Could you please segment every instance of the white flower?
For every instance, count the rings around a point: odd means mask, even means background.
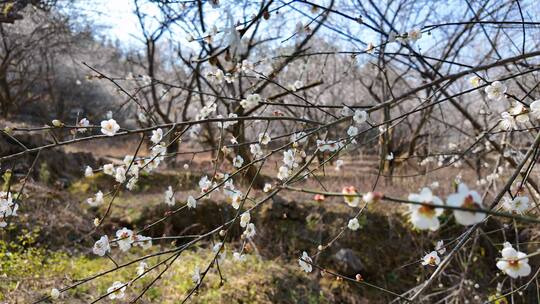
[[[52,120],[52,122],[53,126],[58,127],[62,127],[64,125],[60,120],[54,119],[56,120]]]
[[[482,202],[481,197],[478,192],[469,190],[465,184],[462,183],[458,185],[458,192],[450,195],[447,200],[447,204],[450,206],[474,209],[482,209]],[[461,224],[466,226],[475,224],[480,222],[486,217],[485,213],[476,212],[472,211],[468,211],[454,210],[453,212],[457,222]]]
[[[390,161],[394,159],[394,157],[393,152],[391,152],[386,156],[386,160]]]
[[[305,272],[310,273],[312,270],[312,264],[311,266],[312,260],[307,253],[307,252],[304,251],[302,254],[301,258],[298,261],[300,266]]]
[[[85,177],[89,177],[93,176],[93,171],[91,167],[90,166],[86,166],[85,171]]]
[[[344,161],[340,159],[339,158],[336,162],[335,170],[338,171],[340,171],[341,167],[344,163]]]
[[[247,238],[251,238],[256,235],[256,229],[254,224],[252,223],[247,224],[247,225],[243,234],[243,236]]]
[[[244,109],[248,109],[253,107],[257,105],[261,100],[261,98],[259,94],[250,94],[244,99],[240,102],[240,104]]]
[[[354,136],[358,135],[358,128],[354,126],[350,126],[347,131],[347,134],[351,137],[356,137]]]
[[[123,183],[126,179],[126,171],[124,167],[122,166],[116,168],[115,180],[120,183]]]
[[[103,194],[101,191],[98,191],[95,196],[95,198],[89,198],[88,197],[87,202],[90,206],[95,207],[100,205],[103,204],[104,201]]]
[[[153,130],[152,133],[152,135],[150,139],[154,144],[158,144],[162,139],[163,135],[163,130],[160,128],[156,129],[158,130]]]
[[[530,112],[532,116],[538,119],[540,118],[540,100],[534,100],[530,105]]]
[[[408,38],[409,38],[414,42],[415,42],[420,39],[421,39],[422,35],[422,33],[420,29],[414,29],[408,32]]]
[[[382,196],[382,194],[378,192],[367,192],[362,196],[362,200],[366,203],[369,204],[377,202]]]
[[[165,202],[166,204],[170,206],[174,206],[175,202],[175,199],[173,190],[171,186],[168,186],[168,187],[164,194]]]
[[[199,182],[199,186],[201,190],[201,193],[205,193],[208,191],[212,184],[208,177],[209,176],[203,176]]]
[[[126,285],[119,281],[115,281],[109,289],[108,287],[107,293],[110,293],[108,297],[110,298],[108,299],[122,299],[125,295]]]
[[[11,216],[17,216],[16,212],[18,208],[18,204],[14,204],[13,201],[11,193],[4,192],[0,192],[0,227],[5,227],[7,226],[7,222],[5,220],[6,217]]]
[[[481,78],[477,76],[472,76],[469,80],[469,81],[473,87],[478,87],[480,84]]]
[[[517,127],[516,124],[514,117],[509,113],[508,112],[505,112],[501,113],[500,129],[506,131],[514,129]]]
[[[504,198],[503,207],[510,212],[514,212],[519,214],[523,214],[529,207],[529,198],[525,196],[517,196],[513,199],[511,199],[506,197]]]
[[[271,137],[267,134],[269,133],[260,133],[258,137],[259,139],[259,143],[262,145],[266,145],[271,141]]]
[[[409,206],[411,214],[410,215],[410,220],[414,227],[420,230],[426,230],[428,229],[434,231],[438,229],[440,225],[438,217],[445,211],[441,208],[436,208],[431,206],[423,205],[411,204]],[[425,187],[417,194],[411,194],[407,197],[409,201],[424,203],[435,205],[443,205],[443,201],[438,197],[433,195],[432,192],[429,188]]]
[[[146,250],[152,247],[152,238],[150,237],[145,236],[141,235],[135,235],[132,237],[132,241],[134,245],[137,245],[141,247]]]
[[[510,114],[515,117],[516,122],[521,123],[525,123],[529,121],[529,116],[528,116],[526,108],[520,103],[516,103],[510,110]]]
[[[308,137],[306,133],[304,132],[300,132],[298,133],[292,133],[290,141],[293,143],[304,143],[307,141]]]
[[[187,204],[188,208],[196,208],[197,203],[196,199],[192,196],[190,195],[187,200]]]
[[[50,293],[50,297],[53,299],[58,299],[60,296],[60,291],[56,288],[52,288]]]
[[[132,242],[133,244],[133,231],[128,229],[124,227],[116,232],[116,236],[118,239],[117,243],[122,251],[128,251],[131,247]]]
[[[289,168],[286,166],[281,166],[278,171],[277,179],[284,180],[288,178],[289,176]]]
[[[489,85],[485,88],[485,92],[487,93],[487,97],[492,100],[499,101],[505,98],[505,93],[507,89],[506,86],[499,81],[495,81]]]
[[[192,279],[193,283],[198,284],[200,284],[201,280],[200,271],[198,266],[196,266],[194,270],[192,275]]]
[[[247,211],[242,214],[241,213],[240,222],[240,226],[244,228],[250,223],[251,217],[249,212]]]
[[[237,168],[238,168],[242,167],[244,160],[240,155],[237,155],[233,160],[233,166]]]
[[[272,185],[269,183],[265,183],[263,190],[263,192],[267,193],[272,190]]]
[[[105,164],[103,167],[103,173],[107,175],[111,175],[111,176],[115,174],[114,165],[112,164]]]
[[[242,200],[242,194],[240,191],[234,190],[230,190],[229,200],[232,205],[234,209],[238,210],[240,206],[240,204]]]
[[[78,122],[77,126],[81,128],[76,129],[78,130],[76,131],[82,133],[86,132],[86,131],[90,124],[87,118],[83,118]]]
[[[145,272],[145,271],[148,266],[144,261],[141,261],[137,267],[136,269],[137,273],[138,276],[143,277],[146,275]]]
[[[435,250],[436,252],[437,250],[438,254],[442,255],[446,252],[446,248],[444,246],[444,242],[445,241],[441,240],[439,241],[438,241],[436,245]]]
[[[520,277],[524,277],[529,275],[531,271],[531,268],[528,262],[527,254],[522,252],[516,251],[510,243],[506,242],[502,251],[502,259],[497,262],[496,265],[499,269],[514,279]]]
[[[130,178],[126,184],[126,188],[129,190],[133,190],[133,189],[138,181],[138,178],[137,177],[134,177]]]
[[[360,228],[360,226],[359,222],[357,218],[352,218],[354,219],[350,219],[348,223],[348,228],[352,230],[353,231],[355,231]]]
[[[99,256],[103,256],[108,252],[110,252],[110,246],[108,238],[106,235],[104,235],[97,241],[95,243],[93,247],[93,253]]]
[[[105,135],[110,136],[114,136],[116,133],[120,128],[120,127],[114,119],[108,119],[110,120],[105,120],[101,122],[101,132]]]
[[[356,207],[359,205],[360,201],[360,197],[356,191],[355,187],[354,186],[350,186],[348,187],[344,187],[342,190],[342,194],[344,194],[344,199],[347,204],[352,207]]]
[[[258,144],[251,144],[250,147],[250,151],[254,157],[255,158],[259,158],[263,156],[263,152],[260,145]]]
[[[435,266],[439,265],[441,261],[439,256],[438,255],[437,251],[432,251],[424,256],[422,260],[422,265],[426,266],[427,265],[431,266]]]
[[[291,149],[288,150],[283,152],[283,161],[286,166],[292,169],[293,168],[298,166],[295,159],[296,159],[296,154],[295,150]]]
[[[233,258],[237,261],[238,261],[242,262],[246,260],[246,256],[245,255],[238,252],[234,252],[233,254]]]
[[[367,121],[368,115],[368,114],[366,111],[362,110],[356,110],[354,113],[353,119],[356,124],[361,124]]]

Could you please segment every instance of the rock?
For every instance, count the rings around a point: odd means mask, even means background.
[[[332,260],[333,260],[337,269],[341,273],[347,274],[348,275],[353,276],[358,273],[361,273],[365,268],[359,256],[352,249],[346,248],[341,248],[332,256]]]

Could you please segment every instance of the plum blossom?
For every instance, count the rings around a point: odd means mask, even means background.
[[[247,97],[240,102],[240,105],[246,110],[254,107],[262,100],[259,94],[249,94]]]
[[[0,192],[0,228],[2,227],[6,227],[8,223],[4,220],[10,216],[17,216],[18,204],[14,203],[12,197],[11,193],[4,192]]]
[[[360,226],[359,222],[357,218],[352,218],[354,219],[350,219],[348,223],[348,228],[353,231],[355,231],[360,228]]]
[[[272,185],[269,183],[265,183],[263,190],[263,192],[267,193],[272,190]]]
[[[362,194],[362,199],[365,203],[370,204],[378,202],[383,196],[383,194],[379,192],[366,192],[363,196]]]
[[[307,253],[307,252],[304,251],[302,254],[301,258],[299,258],[298,262],[303,271],[304,271],[307,273],[313,272],[312,271],[312,264],[311,266],[312,260]]]
[[[120,127],[117,122],[114,119],[110,118],[112,119],[102,121],[101,124],[101,132],[105,135],[109,136],[113,136],[117,133],[120,128]]]
[[[347,133],[350,137],[354,137],[358,135],[358,128],[354,126],[350,126],[347,131]]]
[[[530,105],[530,111],[531,115],[537,119],[539,119],[540,117],[540,100],[534,100]]]
[[[144,261],[141,261],[137,267],[136,269],[137,273],[138,276],[143,277],[145,276],[145,271],[148,266]]]
[[[436,266],[440,264],[441,260],[439,256],[437,251],[432,251],[424,256],[422,259],[422,260],[421,264],[425,266],[427,265],[432,266]]]
[[[501,112],[501,120],[499,126],[501,130],[507,131],[518,128],[517,127],[516,122],[514,118],[511,114],[507,112],[503,112],[502,114]]]
[[[244,237],[249,239],[254,237],[256,234],[256,229],[254,224],[252,223],[247,224],[247,225],[243,234]]]
[[[133,231],[128,229],[124,227],[116,232],[116,236],[119,240],[117,242],[121,250],[125,252],[129,250],[130,249],[133,242]]]
[[[86,132],[87,128],[91,125],[90,124],[87,118],[82,118],[77,124],[77,132],[82,133]]]
[[[163,136],[163,130],[160,128],[157,129],[152,131],[152,135],[150,139],[154,144],[157,144],[162,140]]]
[[[410,220],[414,227],[420,230],[426,230],[428,229],[434,231],[438,229],[440,225],[438,217],[445,211],[441,208],[436,208],[432,206],[413,204],[409,205],[410,212]],[[410,194],[407,199],[410,201],[429,204],[436,205],[443,205],[443,201],[438,197],[433,195],[431,190],[425,186],[419,194]]]
[[[103,167],[103,173],[107,175],[111,175],[111,176],[115,174],[115,172],[114,165],[112,164],[105,164]]]
[[[335,171],[340,171],[342,166],[343,166],[344,162],[343,160],[339,159],[336,162]]]
[[[122,183],[126,180],[126,169],[122,166],[116,168],[115,179],[117,182]]]
[[[98,191],[95,195],[95,197],[93,198],[89,198],[88,197],[87,202],[90,206],[95,207],[100,205],[104,203],[104,200],[102,191]]]
[[[152,247],[152,238],[150,237],[145,236],[141,235],[133,235],[132,240],[133,245],[135,246],[139,246],[144,249],[148,249]]]
[[[486,92],[488,98],[495,101],[499,101],[506,97],[505,96],[505,95],[507,88],[504,84],[499,81],[495,81],[489,85],[485,88],[485,92]]]
[[[521,103],[516,103],[510,110],[510,114],[515,117],[514,118],[516,122],[521,123],[525,123],[529,121],[528,111],[527,110]]]
[[[245,255],[238,252],[234,252],[233,255],[234,260],[241,262],[242,262],[246,260],[246,256]]]
[[[529,198],[525,196],[517,196],[513,199],[512,199],[505,197],[503,203],[503,207],[510,212],[514,212],[520,214],[522,214],[526,212],[529,207]]]
[[[93,247],[93,253],[99,256],[103,256],[108,252],[111,250],[108,238],[106,235],[104,235],[97,241],[95,243]]]
[[[260,145],[258,144],[251,144],[250,147],[250,151],[254,158],[259,158],[263,156],[263,152]]]
[[[188,208],[196,208],[197,203],[196,199],[192,196],[190,195],[187,200],[187,204]]]
[[[277,178],[281,180],[284,180],[288,178],[290,173],[289,172],[289,168],[286,166],[282,166],[278,169],[278,173]]]
[[[240,226],[244,228],[250,223],[251,219],[250,213],[247,211],[243,213],[242,214],[240,217]]]
[[[368,114],[366,111],[362,110],[357,110],[354,112],[353,119],[356,124],[361,124],[367,121],[368,115]]]
[[[267,145],[271,140],[271,138],[268,133],[260,133],[258,137],[260,145]]]
[[[509,242],[505,242],[504,247],[501,252],[502,258],[495,264],[499,269],[509,276],[515,279],[519,277],[523,277],[528,276],[531,272],[531,268],[528,262],[527,254],[519,251],[515,250]]]
[[[91,167],[90,166],[86,166],[84,174],[85,174],[85,177],[89,177],[93,176],[93,171]]]
[[[50,297],[55,300],[56,298],[57,300],[60,296],[60,291],[56,288],[52,288],[50,293]]]
[[[205,193],[208,192],[209,188],[211,187],[212,183],[209,179],[208,176],[203,176],[199,182],[199,186],[201,190],[201,193]]]
[[[422,33],[420,29],[414,29],[408,32],[408,37],[411,41],[415,42],[420,39],[422,38]]]
[[[342,192],[343,196],[346,203],[351,207],[356,207],[359,205],[360,201],[360,197],[357,192],[354,186],[343,187]]]
[[[175,201],[174,192],[171,186],[168,186],[167,190],[165,191],[164,196],[165,200],[164,200],[166,204],[170,206],[174,206],[175,205]]]
[[[471,190],[463,183],[458,184],[458,191],[447,198],[447,205],[455,207],[467,208],[474,209],[482,209],[483,206],[481,196],[475,191]],[[458,223],[467,226],[475,224],[480,222],[486,217],[485,213],[470,211],[455,210],[453,212],[455,218]]]
[[[237,155],[233,160],[233,166],[237,168],[243,167],[242,166],[244,162],[244,159],[239,155]]]
[[[477,76],[472,76],[469,80],[470,84],[474,87],[478,87],[480,84],[481,78]]]
[[[115,281],[112,285],[112,286],[107,289],[107,293],[109,293],[109,299],[113,300],[116,299],[120,299],[124,298],[127,284],[125,284],[119,281]]]

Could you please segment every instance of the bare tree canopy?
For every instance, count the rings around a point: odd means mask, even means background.
[[[326,0],[314,1],[184,0],[60,1],[0,0],[0,113],[1,119],[0,172],[4,181],[0,195],[0,303],[94,303],[106,301],[129,303],[534,303],[540,298],[539,219],[540,95],[540,6],[533,0],[419,0]],[[117,32],[130,40],[114,39]]]

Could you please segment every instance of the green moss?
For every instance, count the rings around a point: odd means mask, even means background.
[[[219,264],[224,279],[223,283],[214,267],[210,271],[200,289],[193,297],[192,303],[273,303],[278,302],[311,303],[324,303],[317,286],[294,265],[286,265],[281,261],[266,261],[252,255],[248,256],[246,261],[240,262],[232,260],[232,253],[228,252],[227,258]],[[72,256],[62,253],[33,248],[26,249],[19,245],[0,242],[0,270],[3,277],[9,278],[8,283],[0,285],[0,300],[11,302],[27,302],[48,294],[51,288],[60,288],[70,285],[79,280],[115,267],[109,259],[82,255]],[[180,256],[158,282],[145,293],[144,299],[151,302],[158,301],[162,303],[176,303],[182,300],[194,286],[190,276],[197,265],[204,270],[212,256],[208,249],[199,251],[186,251]],[[63,295],[61,303],[75,303],[91,301],[106,293],[107,289],[116,281],[127,282],[135,278],[138,262],[69,290]],[[126,299],[132,299],[163,270],[165,266],[161,266],[141,279],[131,284],[126,292]],[[137,249],[127,254],[113,257],[120,265],[148,253]],[[150,258],[146,261],[149,266],[155,265],[168,256]]]

